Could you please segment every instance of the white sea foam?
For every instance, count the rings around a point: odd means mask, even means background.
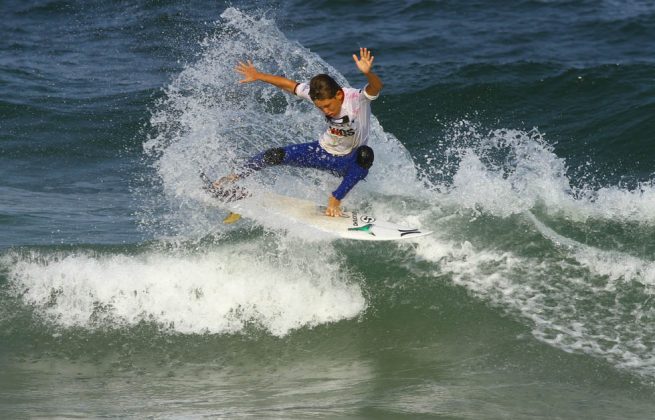
[[[530,213],[526,215],[542,235],[551,240],[555,245],[565,247],[573,258],[593,274],[607,279],[606,289],[614,288],[617,282],[634,281],[646,286],[648,290],[655,292],[655,263],[650,261],[617,251],[608,251],[595,248],[565,237],[552,230]]]
[[[571,257],[520,256],[513,252],[478,248],[469,242],[454,242],[438,237],[425,237],[416,246],[417,256],[437,264],[435,275],[451,274],[454,283],[464,287],[474,295],[528,322],[535,338],[568,352],[583,352],[606,360],[616,366],[650,378],[655,377],[655,359],[652,355],[654,349],[651,338],[655,333],[655,307],[651,302],[655,293],[653,286],[653,265],[625,255],[597,250],[562,238],[552,238],[563,241],[562,246],[570,248]]]
[[[108,322],[112,325],[132,325],[148,320],[180,333],[239,333],[250,325],[280,336],[300,327],[309,327],[356,317],[366,309],[366,302],[358,285],[337,260],[324,251],[321,258],[306,258],[306,251],[315,256],[316,250],[305,244],[294,249],[276,252],[259,248],[258,244],[242,244],[194,254],[151,252],[140,255],[98,255],[87,252],[22,256],[16,254],[5,257],[4,265],[10,266],[9,277],[13,290],[48,319],[64,327],[82,327],[93,328]]]

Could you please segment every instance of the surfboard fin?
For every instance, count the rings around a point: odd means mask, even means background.
[[[226,224],[232,224],[236,222],[241,219],[241,215],[237,213],[231,212],[224,218],[223,223]]]

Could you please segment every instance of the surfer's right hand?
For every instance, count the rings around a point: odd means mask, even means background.
[[[235,72],[236,71],[244,76],[244,79],[240,80],[239,83],[244,83],[253,82],[258,80],[259,71],[255,67],[251,60],[248,60],[247,63],[240,61],[235,68]]]

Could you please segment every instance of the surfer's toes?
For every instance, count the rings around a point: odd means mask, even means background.
[[[229,174],[212,183],[212,187],[216,189],[217,189],[221,188],[226,185],[234,182],[239,179],[239,176],[235,174]]]

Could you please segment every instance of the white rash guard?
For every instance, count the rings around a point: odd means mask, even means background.
[[[328,153],[338,156],[344,156],[349,154],[358,147],[367,144],[369,134],[371,110],[371,101],[377,99],[378,96],[372,96],[366,93],[365,89],[343,88],[344,98],[340,113],[336,118],[326,117],[328,127],[325,133],[323,133],[319,139],[319,143]],[[294,93],[300,97],[312,101],[309,95],[309,83],[301,83],[296,86]]]

